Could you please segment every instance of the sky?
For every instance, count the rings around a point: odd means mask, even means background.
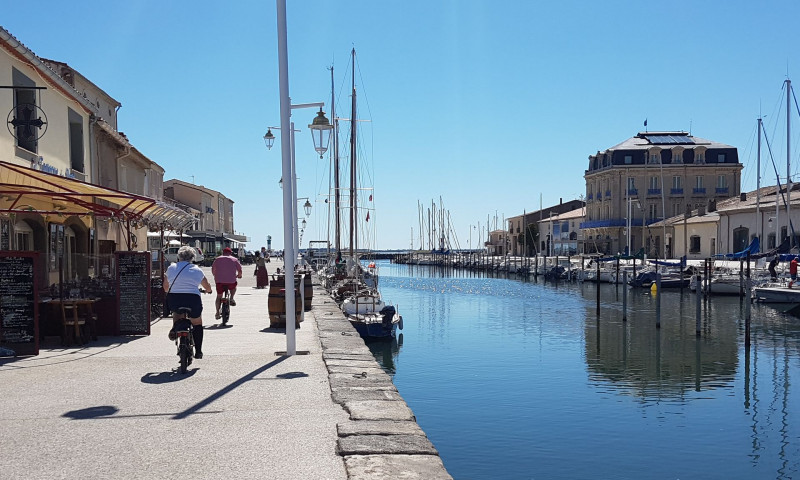
[[[800,70],[800,1],[564,1],[546,2],[487,0],[399,1],[287,0],[289,87],[292,103],[324,102],[330,118],[331,81],[329,67],[334,66],[337,117],[350,118],[349,51],[355,47],[358,109],[359,128],[362,197],[372,193],[370,220],[359,245],[379,249],[420,248],[418,204],[443,203],[454,231],[452,246],[475,247],[488,219],[502,228],[502,219],[577,198],[585,193],[584,173],[589,157],[643,131],[646,118],[649,130],[686,130],[698,137],[736,146],[743,166],[742,191],[754,190],[758,176],[755,149],[757,117],[762,114],[779,172],[786,173],[784,80]],[[66,62],[121,103],[117,124],[134,146],[165,169],[165,179],[176,178],[217,190],[234,201],[235,232],[250,237],[249,248],[260,248],[271,235],[273,248],[283,248],[280,131],[274,148],[267,150],[262,139],[267,127],[280,124],[276,4],[269,1],[41,1],[33,7],[16,1],[4,7],[0,24],[40,57]],[[314,205],[301,244],[328,238],[329,159],[316,156],[307,127],[316,112],[299,108],[291,114],[296,128],[297,195]],[[772,165],[762,156],[762,185],[776,183]],[[800,145],[793,132],[791,145]],[[794,152],[791,165],[800,165]]]

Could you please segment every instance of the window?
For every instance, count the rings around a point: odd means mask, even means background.
[[[727,186],[727,180],[725,175],[719,175],[717,178],[717,188],[726,188]]]
[[[632,156],[630,155],[625,155],[624,160],[624,164],[632,164]]]
[[[674,164],[682,164],[683,162],[682,156],[682,152],[678,153],[674,153],[673,155],[672,162]]]
[[[720,163],[725,163],[726,155],[724,154],[718,154],[717,157],[717,162]]]
[[[630,194],[632,190],[635,190],[635,178],[633,177],[628,177],[627,180],[627,188]]]
[[[675,189],[682,189],[682,177],[680,176],[673,176],[672,188]]]
[[[656,204],[650,204],[649,207],[649,218],[653,219],[658,218],[658,205]]]
[[[673,204],[673,211],[672,215],[675,216],[682,214],[681,204],[679,203],[675,203],[677,204]]]
[[[735,252],[743,251],[748,245],[749,229],[745,227],[741,227],[733,229],[733,247]]]
[[[695,163],[698,164],[705,164],[705,152],[703,151],[697,151],[695,157]]]
[[[648,154],[648,163],[651,164],[659,164],[660,162],[660,155],[658,154]]]
[[[701,248],[700,247],[700,236],[695,235],[690,237],[689,246],[689,252],[695,254],[700,253]]]
[[[16,250],[23,251],[30,251],[34,250],[33,245],[33,230],[25,221],[19,221],[14,224]]]
[[[656,176],[651,176],[650,179],[650,189],[658,189],[659,187],[659,178]]]
[[[775,241],[776,237],[775,233],[769,233],[767,239],[767,248],[770,249],[776,248],[776,243]]]
[[[18,120],[33,119],[38,117],[36,109],[36,90],[32,88],[36,86],[34,81],[29,78],[17,69],[12,67],[12,81],[14,87],[31,87],[29,88],[14,88],[14,115]],[[38,129],[34,127],[23,125],[15,127],[16,145],[19,147],[34,153],[38,153],[37,146],[37,141]]]
[[[695,188],[702,189],[703,187],[703,176],[698,176],[694,177],[696,178]]]
[[[83,134],[83,119],[80,114],[68,108],[69,134],[69,139],[70,165],[71,169],[83,173],[84,171],[84,157]]]

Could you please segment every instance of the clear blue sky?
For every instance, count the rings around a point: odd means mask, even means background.
[[[293,103],[330,101],[329,65],[335,64],[337,89],[341,89],[351,47],[357,48],[360,117],[372,120],[363,128],[374,180],[376,211],[371,220],[377,234],[376,248],[407,248],[418,225],[417,202],[443,198],[464,248],[468,245],[470,225],[485,225],[487,215],[512,216],[544,206],[576,198],[585,191],[583,176],[589,155],[615,145],[642,130],[645,117],[650,130],[691,130],[693,135],[737,146],[743,165],[743,191],[756,187],[754,129],[760,111],[767,116],[768,132],[785,173],[785,143],[781,82],[800,71],[798,20],[800,2],[705,1],[640,2],[636,1],[365,1],[288,0],[290,91]],[[4,7],[0,24],[40,56],[66,62],[122,103],[118,126],[139,150],[166,169],[166,178],[177,178],[217,189],[235,201],[236,230],[253,238],[250,247],[260,247],[271,234],[274,248],[283,247],[280,147],[267,151],[261,139],[268,125],[279,125],[276,7],[273,1],[196,1],[66,2],[46,0],[31,5],[14,2]],[[327,193],[327,161],[315,156],[306,126],[314,116],[312,110],[295,110],[293,120],[305,130],[297,135],[298,197],[310,196],[315,206],[303,242],[325,238],[326,207],[317,200]],[[346,88],[337,92],[340,110],[349,103]]]

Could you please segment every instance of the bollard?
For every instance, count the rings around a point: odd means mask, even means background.
[[[623,271],[623,316],[622,318],[623,322],[627,321],[627,271]]]

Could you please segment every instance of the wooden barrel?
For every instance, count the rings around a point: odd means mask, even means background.
[[[277,292],[273,292],[271,288],[268,299],[268,308],[271,328],[285,328],[286,324],[286,316],[285,293],[285,289],[277,289]],[[297,326],[302,320],[302,314],[303,308],[299,291],[295,288],[295,321]]]

